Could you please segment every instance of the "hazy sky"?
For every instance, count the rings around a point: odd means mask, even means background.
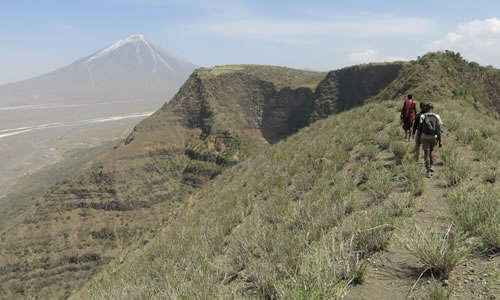
[[[421,1],[389,1],[323,0],[284,1],[167,0],[0,0],[0,83],[15,81],[41,74],[71,63],[131,34],[142,33],[182,57],[201,66],[243,63],[269,64],[321,70],[328,70],[359,63],[399,59],[413,59],[430,51],[449,49],[461,52],[465,58],[489,65],[500,66],[500,1]]]

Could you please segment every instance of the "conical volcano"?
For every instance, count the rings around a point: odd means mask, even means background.
[[[160,103],[167,102],[197,66],[175,55],[141,34],[136,34],[130,36],[104,48],[67,66],[41,76],[15,83],[0,86],[0,105],[24,105],[48,103],[92,103],[106,101],[156,101]]]

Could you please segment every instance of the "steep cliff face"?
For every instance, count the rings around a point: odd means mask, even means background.
[[[205,135],[212,130],[218,131],[222,128],[230,128],[257,133],[270,143],[283,139],[316,120],[363,104],[365,99],[376,95],[397,77],[403,65],[399,64],[357,66],[331,72],[327,74],[302,71],[305,84],[292,83],[288,86],[251,72],[247,69],[239,69],[234,66],[213,68],[200,70],[193,75],[190,81],[197,82],[199,97],[181,101],[185,107],[180,112],[190,117],[188,126],[202,128]],[[317,84],[311,84],[315,79]],[[292,72],[289,68],[284,70]]]
[[[286,88],[274,93],[265,103],[262,115],[262,120],[260,128],[262,134],[267,141],[274,142],[280,140],[296,132],[309,124],[309,117],[313,111],[314,103],[314,96],[313,91],[307,88],[290,89]]]
[[[311,117],[312,121],[359,106],[363,104],[365,100],[376,95],[385,88],[394,80],[396,79],[403,65],[398,63],[393,64],[377,65],[357,66],[345,68],[337,71],[330,72],[327,76],[318,86],[316,90],[314,107]]]

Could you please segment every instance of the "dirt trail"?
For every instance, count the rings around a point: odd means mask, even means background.
[[[403,233],[408,228],[412,221],[406,220],[401,220],[397,230],[387,251],[376,253],[368,259],[367,273],[365,282],[363,284],[354,286],[350,289],[348,295],[343,299],[405,299],[420,275],[422,269],[419,263],[401,244],[397,242],[397,236]],[[443,191],[443,186],[439,179],[434,176],[431,178],[425,178],[425,189],[422,195],[416,198],[414,221],[421,227],[434,226],[446,226],[450,213],[446,200],[442,197]],[[428,278],[421,279],[408,299],[421,299],[417,294],[422,294],[419,290],[430,288],[430,285],[426,285]],[[394,192],[392,197],[404,196],[402,192]],[[442,170],[439,165],[436,169],[436,174]]]
[[[443,170],[443,166],[438,157],[435,175],[431,178],[424,178],[425,188],[423,194],[415,199],[415,205],[412,209],[414,214],[412,218],[398,218],[395,232],[387,251],[379,252],[369,257],[365,281],[359,285],[351,286],[347,294],[343,299],[361,300],[366,299],[374,300],[411,299],[429,299],[432,290],[436,287],[446,290],[451,293],[451,299],[483,299],[491,300],[500,299],[500,255],[490,256],[471,255],[466,262],[456,267],[447,280],[436,278],[426,274],[419,279],[424,267],[398,240],[398,236],[404,235],[415,223],[421,228],[439,227],[445,232],[452,221],[452,213],[444,194],[448,191],[440,175]],[[391,153],[385,151],[378,156],[391,164]],[[390,197],[404,197],[405,190],[394,190]],[[472,237],[465,241],[466,246],[473,246],[477,240]],[[477,162],[471,161],[473,168],[482,168]],[[419,163],[423,163],[421,157]]]

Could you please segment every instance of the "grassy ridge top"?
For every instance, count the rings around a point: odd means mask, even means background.
[[[410,152],[411,144],[402,141],[402,132],[398,120],[400,101],[385,101],[365,105],[318,122],[277,144],[267,151],[228,170],[197,193],[179,209],[179,217],[166,226],[161,236],[131,262],[98,278],[85,289],[83,296],[92,299],[128,297],[134,299],[153,298],[244,298],[277,299],[340,298],[354,282],[362,283],[367,271],[368,258],[397,243],[399,234],[403,234],[422,209],[420,202],[429,200],[449,207],[450,216],[444,217],[438,228],[452,224],[457,237],[463,232],[475,237],[484,248],[499,251],[500,215],[491,213],[500,209],[498,199],[500,195],[498,160],[500,141],[500,121],[485,116],[471,108],[462,107],[450,101],[436,103],[436,112],[440,113],[445,123],[443,130],[445,147],[439,150],[436,159],[442,166],[432,181],[425,179],[421,164],[414,163]],[[459,240],[455,246],[471,253],[471,260],[478,259],[474,247]],[[438,190],[426,192],[426,187],[433,181],[439,182]],[[480,292],[480,283],[468,288]],[[420,296],[427,297],[425,288]],[[492,294],[498,291],[493,285]],[[474,210],[464,208],[474,206]]]
[[[287,87],[293,89],[304,87],[314,89],[319,83],[319,82],[325,78],[327,72],[321,72],[295,69],[286,67],[261,65],[225,65],[223,66],[217,66],[209,68],[202,68],[195,71],[202,78],[209,78],[219,76],[225,74],[229,74],[239,72],[244,72],[265,81],[272,82],[277,90]]]
[[[407,94],[411,93],[415,95],[417,100],[431,102],[451,100],[460,105],[471,107],[484,113],[488,113],[498,118],[500,114],[500,101],[498,95],[500,95],[500,70],[490,67],[483,67],[476,63],[465,60],[460,54],[449,51],[429,53],[419,59],[405,64],[397,79],[387,86],[376,98],[381,99],[403,99]]]

